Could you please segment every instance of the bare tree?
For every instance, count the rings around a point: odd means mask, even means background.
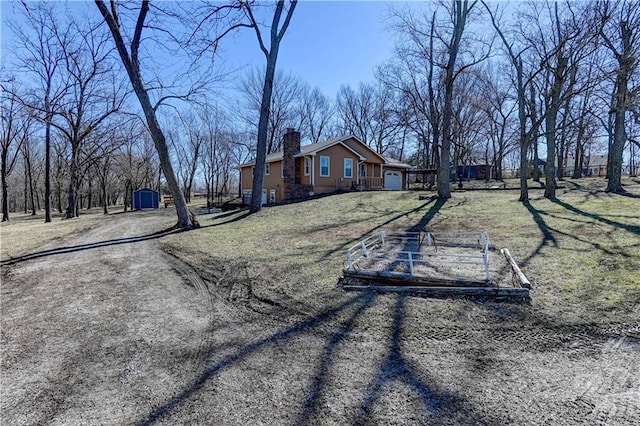
[[[329,138],[331,125],[335,110],[330,99],[315,86],[313,89],[305,91],[303,101],[299,106],[298,114],[302,117],[302,124],[301,133],[303,139],[308,139],[310,143],[316,143]]]
[[[8,186],[8,178],[13,170],[20,153],[25,142],[30,136],[31,130],[31,120],[27,111],[17,100],[11,93],[2,90],[0,101],[0,131],[1,159],[2,211],[2,222],[9,221]]]
[[[612,111],[614,118],[614,128],[608,174],[609,179],[606,190],[615,193],[623,192],[621,181],[624,148],[626,141],[625,123],[627,111],[631,109],[633,94],[629,87],[630,78],[638,68],[638,51],[640,43],[640,9],[637,2],[629,1],[614,2],[602,0],[594,4],[595,19],[599,22],[599,35],[617,62],[614,104]]]
[[[255,17],[253,3],[242,2],[243,8],[256,35],[259,46],[266,59],[266,66],[261,104],[256,151],[256,161],[252,189],[252,196],[250,204],[250,212],[255,213],[261,210],[262,200],[262,189],[264,177],[265,162],[267,149],[268,126],[273,86],[277,60],[281,42],[289,25],[297,4],[297,0],[290,0],[288,9],[282,25],[280,23],[285,6],[285,0],[277,0],[270,28],[270,40],[269,47],[266,46],[260,26]]]
[[[230,121],[224,111],[217,107],[209,105],[202,108],[199,112],[200,119],[203,124],[203,140],[202,155],[200,156],[202,175],[206,189],[209,209],[217,198],[220,202],[221,196],[229,193],[234,169],[246,159],[238,151],[246,153],[250,151],[239,142],[241,135],[230,125]]]
[[[39,202],[36,202],[37,198],[37,185],[34,185],[34,181],[37,181],[36,171],[37,159],[37,152],[31,140],[31,135],[25,133],[23,142],[21,145],[21,150],[25,175],[25,213],[27,203],[31,209],[31,215],[35,216],[38,209]]]
[[[86,161],[87,165],[82,175],[88,175],[88,180],[90,188],[88,194],[87,209],[91,208],[91,182],[95,179],[98,186],[98,194],[103,211],[105,215],[109,213],[108,209],[109,203],[109,186],[113,185],[113,177],[115,170],[115,162],[117,154],[120,149],[126,142],[126,133],[122,130],[127,128],[126,124],[123,120],[119,120],[108,127],[103,131],[98,134],[94,134],[89,142],[89,146],[87,152],[88,157]]]
[[[492,173],[496,180],[503,180],[503,163],[505,158],[515,147],[512,136],[515,129],[513,127],[513,116],[517,106],[517,102],[513,102],[513,98],[510,93],[510,87],[505,87],[501,84],[500,77],[493,73],[485,78],[482,87],[482,94],[480,103],[485,119],[484,131],[486,132],[487,140],[487,151],[491,153],[492,159],[491,158]]]
[[[541,72],[546,62],[545,60],[539,61],[537,65],[526,68],[526,64],[523,58],[526,52],[532,49],[532,45],[524,41],[518,41],[518,37],[514,35],[512,40],[508,40],[506,32],[501,28],[497,9],[492,11],[487,4],[482,2],[489,14],[493,27],[501,40],[508,59],[515,72],[513,80],[517,96],[519,131],[520,165],[519,169],[520,183],[520,194],[519,201],[525,202],[529,200],[527,180],[529,176],[529,169],[528,152],[532,145],[537,151],[537,137],[540,126],[544,119],[544,115],[538,115],[535,100],[535,89],[532,84],[532,80]],[[525,29],[529,24],[519,22],[515,25]],[[533,165],[536,173],[538,168],[536,150],[536,160]],[[528,121],[531,124],[527,127]]]
[[[590,54],[587,32],[583,30],[585,26],[579,9],[573,7],[570,3],[545,2],[530,4],[533,25],[531,31],[525,36],[532,49],[531,62],[541,63],[542,71],[534,82],[538,84],[537,92],[540,97],[540,105],[544,107],[541,113],[544,119],[546,147],[545,188],[544,197],[551,199],[555,198],[557,169],[563,167],[563,162],[558,155],[565,149],[557,138],[562,110],[576,93],[576,78],[577,70],[584,58]]]
[[[50,3],[32,3],[28,5],[23,2],[23,12],[28,26],[24,28],[16,24],[11,24],[19,46],[15,51],[20,69],[34,77],[29,81],[36,82],[29,97],[31,101],[21,96],[21,101],[39,114],[33,114],[45,124],[45,171],[44,194],[45,222],[51,222],[51,169],[52,123],[59,99],[65,94],[67,89],[58,77],[64,60],[64,53],[60,46],[60,39],[62,35],[60,31],[61,24],[56,17],[54,6]]]
[[[274,75],[271,103],[267,129],[267,154],[281,150],[281,137],[288,126],[300,129],[305,119],[301,112],[309,89],[308,85],[291,73],[285,73],[278,69]],[[245,106],[241,114],[245,122],[257,135],[264,83],[265,70],[254,68],[248,72],[240,84],[240,91],[245,99]]]
[[[83,29],[75,23],[71,23],[68,31],[55,34],[64,53],[64,64],[65,72],[62,77],[68,90],[65,96],[60,99],[60,105],[55,118],[51,123],[63,136],[72,149],[69,164],[69,183],[67,207],[65,217],[70,218],[78,216],[78,192],[81,185],[82,163],[90,161],[91,156],[83,152],[87,141],[109,116],[119,111],[124,101],[124,94],[121,88],[121,82],[117,80],[113,70],[114,65],[111,59],[111,49],[107,47],[108,35],[101,31],[100,25]]]
[[[391,87],[380,83],[373,84],[361,82],[357,91],[348,86],[341,86],[337,96],[337,125],[343,134],[353,134],[379,154],[383,154],[396,143],[403,123],[400,119],[397,108],[398,102]]]
[[[172,165],[170,160],[169,151],[165,136],[158,121],[156,113],[158,108],[165,99],[161,98],[154,106],[151,101],[149,94],[149,89],[144,82],[140,65],[139,53],[143,37],[143,32],[150,8],[149,0],[142,0],[138,13],[129,49],[127,49],[121,28],[117,3],[112,0],[110,10],[102,0],[95,0],[96,5],[108,26],[111,32],[115,45],[140,104],[144,113],[149,131],[154,142],[160,161],[161,166],[170,191],[173,195],[178,219],[176,226],[182,228],[189,228],[195,226],[195,222],[191,222],[189,212],[184,195],[182,193]]]
[[[193,188],[194,180],[199,164],[205,137],[204,125],[197,114],[192,111],[183,111],[178,113],[173,125],[169,126],[174,130],[167,132],[173,147],[177,159],[178,169],[178,175],[186,201],[191,203],[191,193]]]
[[[440,155],[440,162],[438,170],[438,197],[441,199],[447,199],[451,197],[450,186],[450,151],[452,136],[453,104],[453,99],[454,83],[456,78],[468,65],[458,68],[456,64],[459,52],[463,34],[469,14],[477,2],[473,1],[470,5],[468,0],[455,0],[453,3],[451,13],[453,28],[450,40],[447,45],[447,60],[445,68],[444,83],[444,101],[442,117],[442,145]]]
[[[114,168],[119,180],[118,186],[122,188],[123,208],[125,212],[132,206],[132,191],[136,188],[145,187],[160,190],[160,168],[157,157],[157,152],[148,132],[140,123],[130,122],[119,129],[117,137],[123,140],[118,152],[114,154]]]
[[[393,89],[400,93],[399,102],[403,105],[402,112],[404,125],[416,135],[418,141],[417,164],[423,167],[434,167],[439,163],[441,134],[442,114],[441,68],[437,65],[443,61],[442,52],[436,46],[438,41],[436,34],[437,12],[420,15],[411,10],[395,10],[393,14],[394,28],[400,39],[395,48],[396,53],[390,63],[377,69],[378,78]]]
[[[452,103],[453,120],[451,124],[452,130],[453,162],[455,166],[476,163],[483,159],[485,164],[489,164],[489,155],[488,144],[481,141],[488,139],[485,135],[485,124],[487,120],[484,111],[483,83],[481,73],[469,70],[459,74],[456,84],[456,96]]]

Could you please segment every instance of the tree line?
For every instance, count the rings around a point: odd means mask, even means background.
[[[450,198],[450,173],[458,165],[486,163],[493,179],[502,179],[505,168],[516,168],[521,184],[520,201],[528,201],[528,179],[545,183],[545,197],[554,198],[557,180],[581,177],[593,153],[608,154],[607,191],[622,192],[621,173],[638,173],[640,118],[638,58],[640,11],[638,1],[536,1],[512,3],[459,0],[390,6],[387,17],[389,35],[395,38],[394,56],[375,70],[375,79],[341,87],[333,99],[300,77],[276,68],[278,49],[287,48],[285,34],[298,2],[158,3],[143,1],[133,8],[96,1],[93,9],[65,3],[22,3],[15,6],[22,19],[10,28],[14,37],[13,55],[2,73],[2,191],[3,221],[9,219],[9,211],[45,211],[45,220],[50,222],[52,207],[71,219],[84,208],[131,205],[131,190],[146,186],[178,195],[179,226],[189,226],[186,204],[195,188],[205,190],[208,199],[237,190],[237,165],[256,158],[255,188],[262,186],[260,169],[266,155],[281,149],[281,136],[288,126],[300,129],[305,144],[353,134],[380,154],[405,161],[421,169],[438,169],[438,197]],[[221,96],[223,70],[216,63],[231,32],[252,30],[266,61],[231,77],[238,82]],[[182,58],[184,66],[161,73],[163,58],[154,57],[153,45]],[[252,211],[260,210],[259,191],[255,191]]]

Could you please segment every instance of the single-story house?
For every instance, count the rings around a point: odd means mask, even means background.
[[[407,188],[407,172],[411,166],[378,154],[354,136],[350,135],[304,146],[300,146],[300,133],[290,127],[283,137],[283,151],[267,155],[266,160],[263,187],[263,203],[270,203],[289,199],[302,198],[311,195],[355,188],[376,189],[403,190]],[[251,194],[255,161],[240,165],[240,187],[244,198],[249,199]]]
[[[605,153],[604,155],[598,154],[594,154],[584,158],[581,172],[582,176],[605,176],[607,171],[608,157]],[[569,176],[573,175],[575,164],[575,157],[568,157],[565,162],[565,169],[564,167],[565,176]]]

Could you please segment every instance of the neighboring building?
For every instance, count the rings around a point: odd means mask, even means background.
[[[472,164],[468,165],[457,165],[456,180],[462,179],[465,180],[485,180],[490,173],[490,167],[485,164]]]
[[[607,170],[608,156],[605,154],[596,154],[585,157],[584,159],[581,172],[582,176],[606,176]],[[568,157],[565,162],[565,177],[569,177],[573,175],[575,164],[575,159],[572,157]]]
[[[283,151],[267,155],[263,188],[263,203],[270,203],[289,199],[302,198],[315,194],[360,188],[365,189],[379,189],[402,190],[407,188],[406,172],[411,166],[379,155],[354,136],[346,136],[305,146],[300,146],[300,133],[289,127],[283,138]],[[254,161],[240,166],[240,187],[244,198],[249,199],[252,189]]]
[[[148,188],[142,188],[133,192],[133,208],[137,210],[144,209],[155,209],[159,208],[159,192]]]

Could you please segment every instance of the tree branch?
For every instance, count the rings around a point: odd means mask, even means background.
[[[141,40],[141,36],[147,14],[149,10],[149,0],[143,0],[136,24],[133,38],[131,44],[131,60],[136,71],[136,73],[139,73],[139,57],[138,53]]]
[[[291,0],[291,4],[288,11],[286,16],[285,21],[277,36],[279,41],[282,40],[283,37],[288,27],[292,17],[294,11],[297,5],[297,0]]]
[[[248,15],[251,25],[254,29],[259,43],[260,48],[268,60],[269,52],[265,46],[263,40],[260,30],[254,16],[251,7],[245,0],[242,4],[244,8]]]

